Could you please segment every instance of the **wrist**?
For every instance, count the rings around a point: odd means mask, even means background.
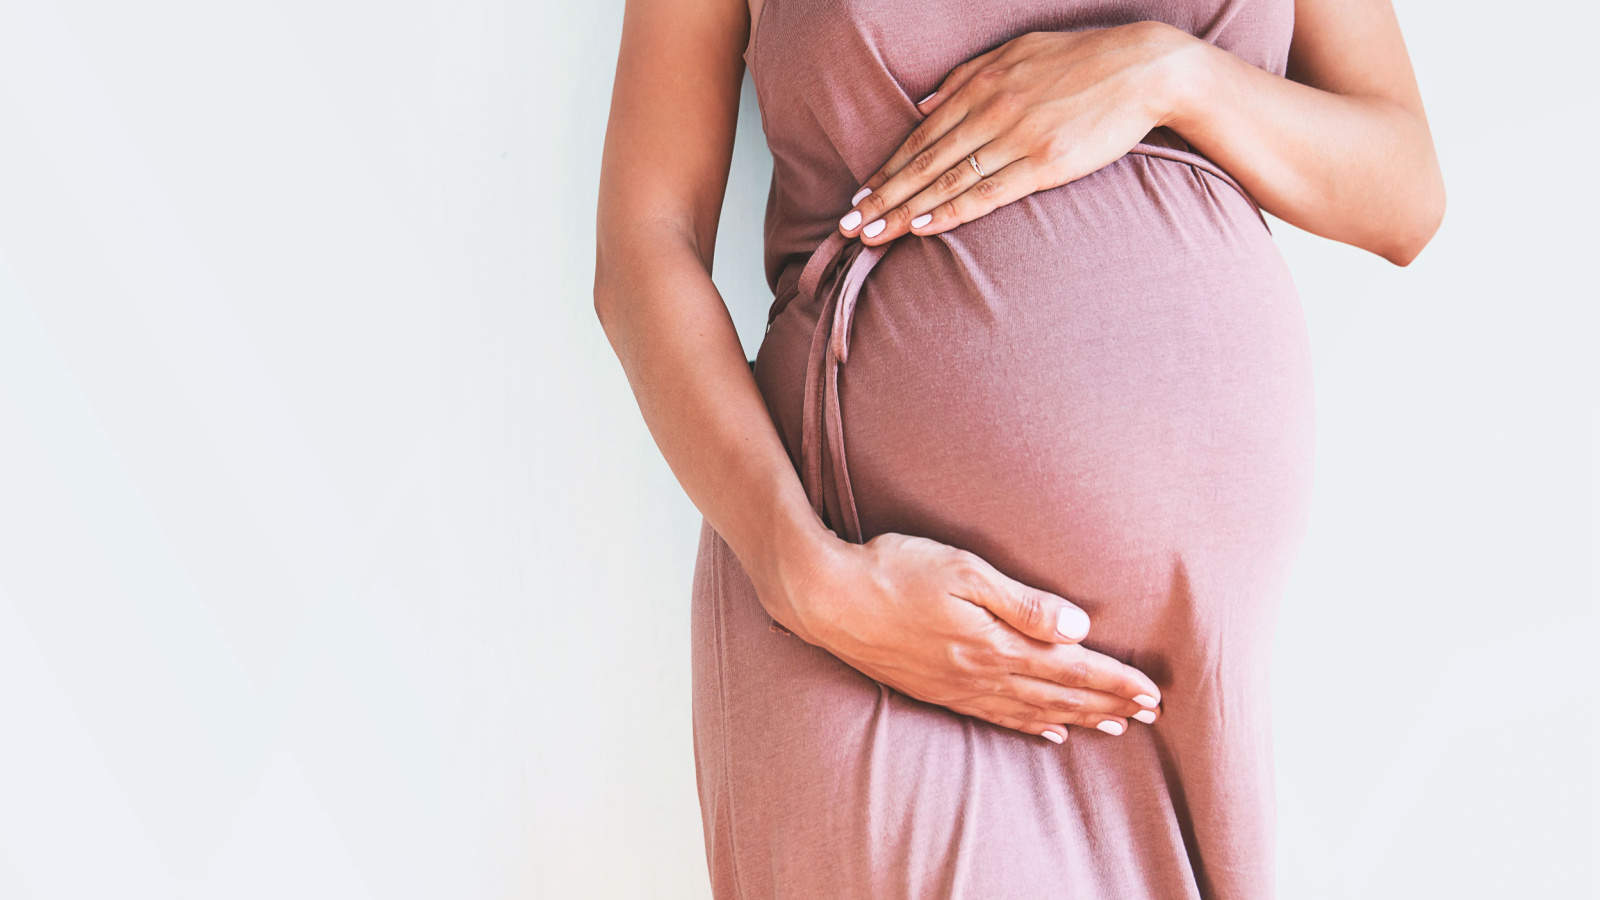
[[[1145,23],[1156,26],[1147,32],[1153,55],[1151,96],[1154,107],[1155,125],[1170,127],[1181,135],[1188,124],[1204,111],[1213,94],[1216,47],[1182,30],[1164,23]]]
[[[792,516],[781,517],[773,523],[760,558],[749,570],[759,600],[771,618],[808,643],[818,644],[827,619],[827,610],[820,605],[834,593],[825,586],[851,545],[822,524],[807,505]]]

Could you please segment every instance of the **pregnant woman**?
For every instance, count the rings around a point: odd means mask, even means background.
[[[1406,265],[1434,234],[1445,196],[1411,66],[1388,0],[918,0],[631,0],[627,5],[600,191],[595,307],[663,455],[704,518],[692,594],[694,746],[707,855],[717,897],[1254,898],[1272,894],[1274,816],[1268,666],[1276,602],[1306,521],[1313,452],[1312,390],[1303,311],[1262,212]],[[774,302],[752,367],[709,276],[745,65],[751,69],[773,162],[764,259]]]

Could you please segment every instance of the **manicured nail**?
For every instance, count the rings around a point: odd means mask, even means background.
[[[1153,724],[1156,718],[1155,712],[1151,710],[1142,710],[1133,714],[1132,718],[1146,724]]]
[[[1159,705],[1159,701],[1155,698],[1145,694],[1141,694],[1133,697],[1134,702],[1142,706],[1153,709]]]
[[[861,200],[872,192],[872,188],[863,188],[853,196],[850,201],[851,206],[855,206],[859,204]]]
[[[1041,731],[1041,736],[1057,744],[1062,744],[1064,740],[1063,736],[1056,732],[1050,730]]]
[[[915,103],[919,106],[936,96],[938,92],[936,89],[935,91]]]
[[[860,223],[862,216],[861,212],[857,210],[852,210],[840,220],[840,227],[845,230],[850,230],[856,227]]]
[[[1080,640],[1088,634],[1090,622],[1087,615],[1083,610],[1071,605],[1062,608],[1057,620],[1056,629],[1059,634],[1071,640]]]
[[[885,229],[886,223],[881,219],[877,219],[865,226],[862,233],[867,237],[875,237]]]
[[[1120,723],[1113,720],[1103,720],[1096,725],[1097,729],[1112,735],[1121,735],[1125,727]]]
[[[913,219],[910,223],[912,228],[920,228],[925,226],[931,221],[932,217],[931,213],[926,213]]]

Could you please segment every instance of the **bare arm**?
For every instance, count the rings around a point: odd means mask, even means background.
[[[624,368],[652,435],[685,491],[741,561],[768,613],[800,638],[824,648],[866,675],[926,702],[1060,742],[1062,726],[1075,723],[1121,735],[1129,717],[1150,725],[1158,718],[1159,688],[1144,673],[1077,643],[1089,632],[1088,616],[1064,599],[1010,580],[976,555],[924,538],[886,533],[859,545],[840,540],[814,514],[745,361],[733,324],[710,278],[712,250],[731,157],[748,14],[742,0],[630,0],[627,6],[600,187],[594,303],[600,321]]]
[[[1189,39],[1168,124],[1189,142],[1236,177],[1269,212],[1305,230],[1369,250],[1401,266],[1411,262],[1436,232],[1445,210],[1444,185],[1413,70],[1390,0],[1298,0],[1287,78],[1277,77],[1207,43]]]
[[[1287,77],[1274,75],[1168,24],[1147,21],[1098,30],[1027,33],[955,67],[934,94],[917,105],[926,117],[864,186],[871,189],[840,221],[841,232],[875,246],[908,234],[933,235],[958,226],[1028,194],[1070,183],[1118,159],[1155,125],[1167,125],[1239,180],[1264,209],[1308,231],[1369,250],[1403,266],[1411,261],[1434,234],[1444,214],[1444,188],[1417,86],[1389,0],[1298,0]],[[980,179],[962,161],[981,147],[992,173]]]
[[[744,565],[774,618],[798,634],[809,633],[793,609],[773,608],[795,592],[784,582],[803,577],[833,537],[814,514],[750,372],[733,323],[710,278],[718,219],[729,170],[743,70],[741,55],[749,17],[743,0],[635,2],[627,4],[600,181],[594,298],[597,315],[624,368],[649,429],[680,484]]]

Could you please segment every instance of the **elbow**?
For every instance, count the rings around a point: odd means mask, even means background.
[[[593,292],[593,310],[595,318],[608,342],[615,347],[618,336],[614,329],[618,322],[617,317],[619,294],[615,287],[615,275],[610,271],[597,266]]]
[[[1397,266],[1405,267],[1409,265],[1431,241],[1442,224],[1446,206],[1446,198],[1442,179],[1435,170],[1432,187],[1413,205],[1407,226],[1394,235],[1395,240],[1379,254]]]
[[[595,317],[604,328],[609,314],[609,296],[604,289],[604,280],[602,274],[597,270],[594,282],[593,295],[593,309]]]

